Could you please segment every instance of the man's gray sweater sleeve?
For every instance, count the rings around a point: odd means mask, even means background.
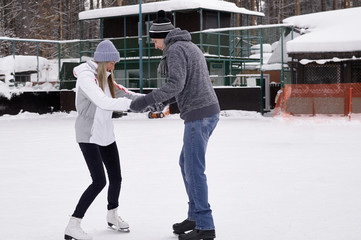
[[[170,48],[167,53],[167,63],[169,71],[168,72],[168,76],[167,81],[161,88],[153,90],[153,96],[156,102],[163,102],[168,100],[178,95],[183,89],[186,81],[187,71],[187,62],[184,54],[181,50],[176,48]]]

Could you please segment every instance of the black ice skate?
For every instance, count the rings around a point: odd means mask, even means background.
[[[173,227],[174,233],[177,234],[183,234],[187,231],[193,230],[196,226],[196,225],[195,221],[191,221],[186,219],[186,220],[182,221],[184,222],[174,224]]]
[[[179,240],[214,240],[215,236],[215,230],[202,230],[194,229],[194,230],[186,234],[183,234],[179,235]]]

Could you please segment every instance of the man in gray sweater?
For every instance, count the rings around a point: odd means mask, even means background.
[[[189,198],[187,219],[182,222],[173,225],[174,233],[179,234],[179,240],[198,240],[202,239],[211,240],[215,238],[215,228],[212,215],[212,211],[208,202],[208,192],[207,179],[205,173],[205,158],[206,150],[209,138],[218,123],[220,109],[218,100],[210,80],[209,74],[205,59],[202,52],[195,44],[191,42],[191,36],[189,32],[178,28],[174,28],[169,19],[165,17],[165,11],[158,11],[158,18],[154,20],[149,32],[151,38],[154,43],[156,48],[163,51],[163,56],[158,68],[159,73],[167,77],[167,82],[160,88],[154,90],[150,93],[133,100],[130,106],[131,110],[141,112],[148,106],[160,103],[176,101],[180,112],[180,117],[185,121],[185,125],[182,151],[180,157],[180,166],[187,194]]]

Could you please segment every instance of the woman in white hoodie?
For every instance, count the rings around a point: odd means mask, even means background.
[[[129,225],[117,215],[117,210],[122,178],[121,174],[120,161],[113,128],[112,117],[113,111],[128,111],[131,100],[141,95],[130,91],[120,85],[116,84],[113,78],[114,64],[120,60],[119,53],[111,41],[105,40],[98,45],[94,54],[94,59],[80,65],[74,68],[74,74],[77,78],[76,89],[76,107],[78,114],[75,125],[76,134],[76,138],[84,157],[92,178],[92,182],[82,195],[75,209],[65,230],[65,239],[87,240],[92,239],[88,234],[83,231],[80,225],[82,219],[85,213],[93,201],[96,197],[106,185],[106,180],[103,163],[106,169],[109,180],[107,214],[107,224],[117,230],[128,229]]]

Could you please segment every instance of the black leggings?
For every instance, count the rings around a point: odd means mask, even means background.
[[[82,195],[72,216],[74,217],[81,218],[85,215],[85,213],[94,200],[106,185],[106,179],[103,164],[103,162],[105,166],[108,174],[109,181],[108,196],[107,195],[108,204],[107,206],[108,210],[116,208],[119,206],[118,200],[120,192],[122,178],[121,176],[121,172],[119,155],[117,147],[116,142],[115,142],[107,146],[100,146],[96,144],[88,143],[79,143],[82,152],[91,175],[92,180],[92,184],[88,187]]]

